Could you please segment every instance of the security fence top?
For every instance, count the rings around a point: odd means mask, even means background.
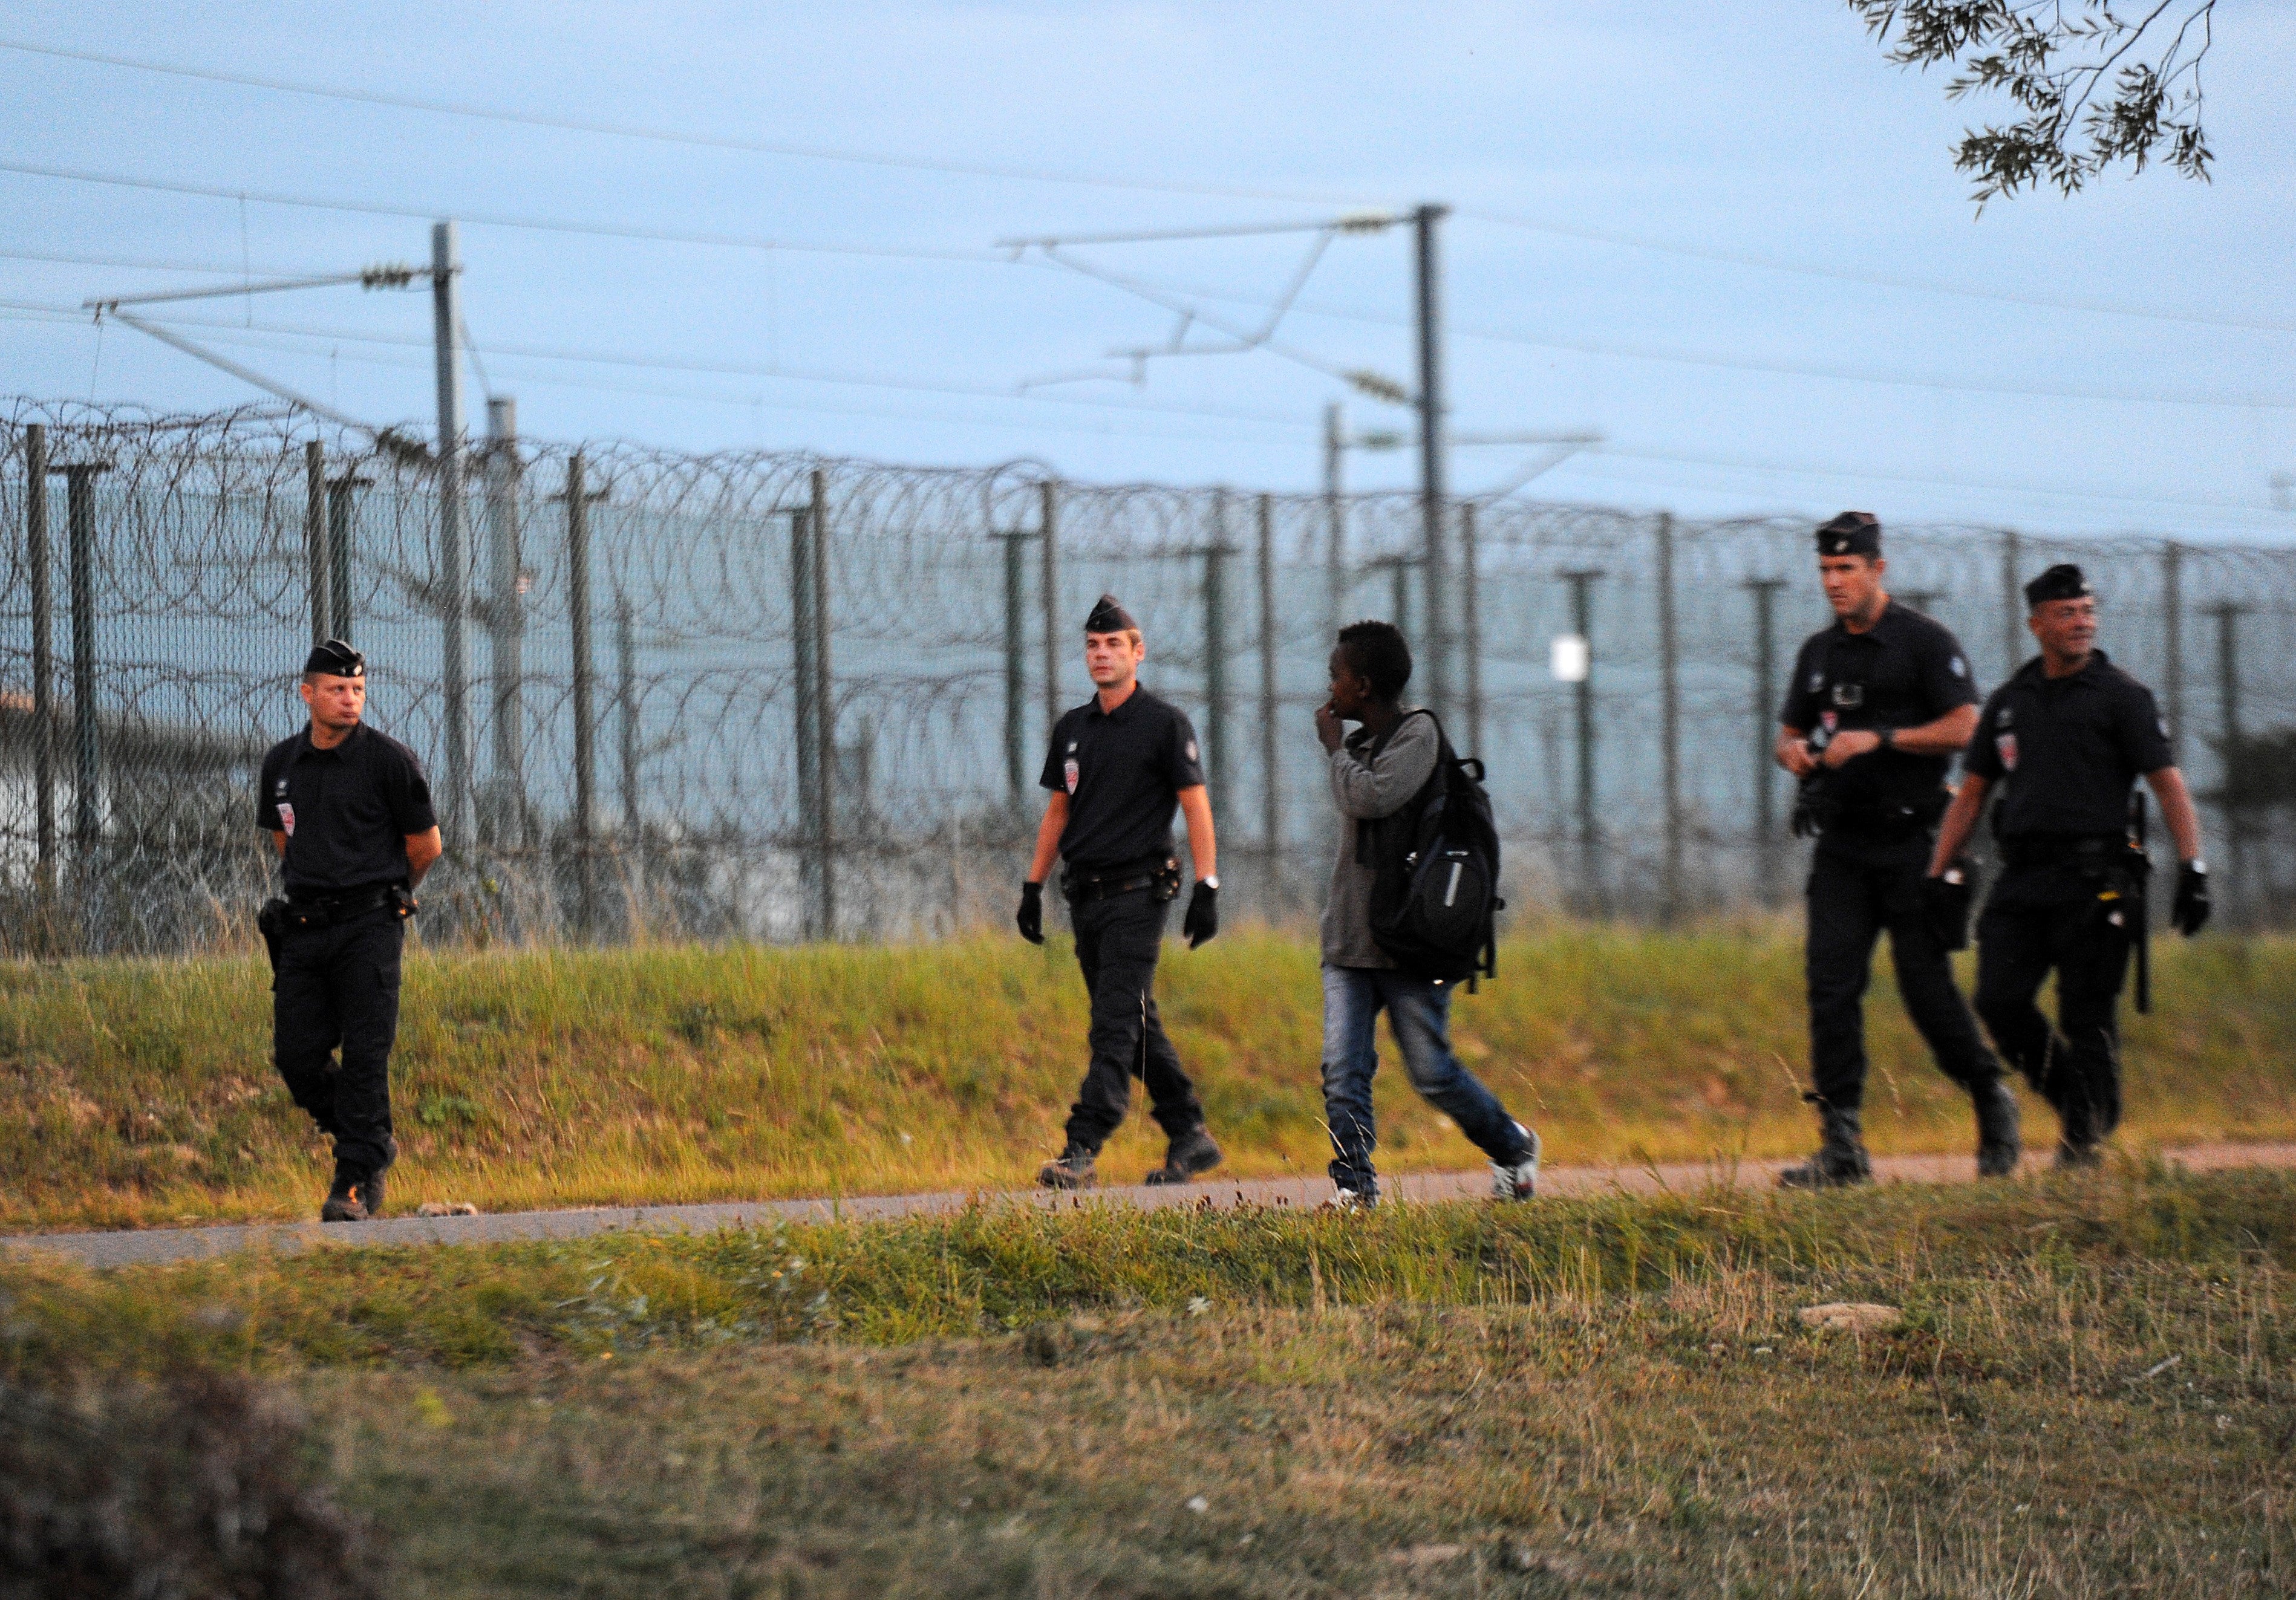
[[[37,738],[39,718],[0,718],[0,896],[48,877],[86,901],[86,939],[108,948],[180,948],[231,927],[270,870],[253,837],[250,762],[303,722],[293,679],[319,608],[372,661],[371,716],[449,783],[442,731],[463,727],[464,835],[430,889],[437,921],[515,936],[929,933],[994,910],[1023,847],[1050,719],[1088,692],[1078,656],[1083,612],[1102,590],[1117,592],[1148,634],[1144,682],[1189,712],[1203,739],[1240,909],[1311,910],[1332,839],[1313,733],[1332,623],[1395,612],[1423,657],[1441,639],[1456,734],[1476,728],[1508,847],[1509,900],[1519,907],[1582,901],[1631,913],[1778,899],[1800,857],[1775,839],[1784,778],[1765,764],[1782,673],[1804,636],[1827,623],[1803,517],[1694,518],[1515,499],[1476,505],[1431,593],[1417,495],[1295,494],[1060,481],[1039,463],[927,469],[758,450],[690,454],[627,445],[518,440],[516,472],[491,472],[472,448],[460,583],[443,583],[438,473],[414,429],[388,443],[267,404],[198,418],[19,400],[0,408],[0,706],[46,704],[62,729]],[[2296,708],[2296,551],[2129,535],[2078,538],[1973,524],[1885,521],[1890,584],[1955,629],[1986,690],[2030,654],[2014,580],[2062,559],[2087,567],[2104,607],[2103,648],[2155,687],[2220,838],[2230,783],[2252,913],[2287,876],[2288,805],[2257,798]],[[51,467],[109,462],[83,481],[86,641],[70,617],[68,494],[24,481],[32,424]],[[1551,670],[1582,585],[1594,671],[1583,690]],[[441,596],[463,594],[464,670],[445,671]],[[318,444],[329,490],[327,538],[314,540],[307,445]],[[90,688],[92,715],[75,723],[73,668]],[[793,605],[805,576],[821,627]],[[1582,731],[1599,747],[1583,794]],[[580,516],[564,498],[579,460]]]

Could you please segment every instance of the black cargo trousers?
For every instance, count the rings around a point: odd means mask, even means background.
[[[2122,1082],[2116,1012],[2134,940],[2126,918],[2142,909],[2120,877],[2085,878],[2075,865],[2012,866],[1995,886],[1977,922],[1979,956],[1976,1007],[1998,1049],[2060,1115],[2064,1143],[2079,1149],[2093,1147],[2114,1131],[2121,1119]],[[2056,978],[2058,1023],[2053,1026],[2035,1000],[2053,968]],[[2099,898],[2107,886],[2118,892],[2112,902]]]
[[[274,979],[275,1064],[293,1099],[334,1142],[338,1168],[345,1171],[374,1172],[387,1165],[392,1147],[388,1067],[398,1024],[405,924],[395,908],[387,905],[328,927],[287,929],[281,938]]]
[[[1070,902],[1077,958],[1090,995],[1089,1065],[1066,1126],[1067,1145],[1096,1153],[1127,1114],[1132,1078],[1143,1079],[1150,1097],[1153,1118],[1169,1137],[1177,1138],[1203,1122],[1203,1107],[1161,1025],[1153,992],[1154,976],[1170,902],[1146,886],[1126,893]]]
[[[1808,885],[1806,968],[1813,1085],[1820,1104],[1853,1111],[1861,1108],[1868,1066],[1862,1013],[1875,944],[1882,932],[1888,932],[1897,984],[1909,1016],[1946,1077],[1972,1089],[1998,1079],[2000,1070],[1954,979],[1948,956],[1923,915],[1923,886],[1932,839],[1924,829],[1903,840],[1874,842],[1828,834],[1817,845]]]

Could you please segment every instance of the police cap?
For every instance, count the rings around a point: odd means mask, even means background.
[[[2094,592],[2079,566],[2071,563],[2062,563],[2050,567],[2023,587],[2030,610],[2049,601],[2078,599],[2093,595]]]
[[[1138,629],[1136,622],[1112,594],[1103,592],[1095,603],[1085,624],[1085,632],[1088,633],[1110,633]]]
[[[365,674],[365,657],[344,641],[331,639],[313,646],[303,670],[306,674],[317,673],[347,678],[363,678]]]
[[[1851,510],[1843,512],[1818,527],[1815,535],[1820,557],[1856,555],[1877,558],[1881,553],[1879,520],[1872,512]]]

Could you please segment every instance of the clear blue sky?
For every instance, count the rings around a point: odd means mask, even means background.
[[[1947,105],[1939,82],[1890,68],[1846,8],[1832,4],[856,4],[805,8],[693,4],[165,6],[29,0],[12,7],[0,38],[230,73],[972,167],[1039,169],[1111,181],[1087,184],[692,147],[478,121],[0,50],[0,162],[410,210],[373,215],[0,173],[0,389],[200,409],[250,397],[244,387],[134,332],[20,310],[119,292],[425,257],[430,215],[514,216],[974,257],[1013,233],[1300,220],[1435,199],[1463,208],[1445,232],[1457,429],[1599,429],[1611,443],[1541,479],[1540,497],[1706,513],[1872,507],[1884,517],[2280,539],[2296,526],[2273,509],[2272,474],[2296,471],[2295,104],[2286,86],[2296,10],[2227,0],[2208,73],[2218,179],[2204,187],[2164,172],[1972,209],[1948,146],[1983,107]],[[527,434],[627,437],[685,448],[766,445],[931,464],[1039,458],[1078,478],[1306,488],[1320,478],[1319,412],[1343,389],[1325,373],[1265,354],[1153,363],[1146,380],[1017,388],[1169,334],[1168,314],[1045,265],[707,246],[468,223],[466,314],[493,388],[517,395]],[[376,421],[430,416],[426,298],[337,290],[211,302],[177,314],[221,322],[216,347]],[[1281,333],[1320,362],[1409,376],[1407,234],[1334,242]],[[1300,264],[1300,238],[1088,251],[1106,269],[1229,297],[1204,306],[1247,320]],[[2276,328],[2138,317],[1792,273],[1713,256],[1821,266],[2003,296],[2105,305]],[[1463,448],[1453,476],[1466,489],[1505,477],[1517,457]],[[1363,486],[1410,482],[1408,456],[1363,454],[1349,472]],[[518,348],[620,355],[663,366],[545,360]],[[1357,427],[1407,420],[1348,396]],[[178,264],[166,270],[27,254]]]

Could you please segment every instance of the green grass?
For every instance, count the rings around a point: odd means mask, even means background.
[[[2296,1580],[2295,1175],[2265,1171],[2194,1177],[2134,1166],[2094,1178],[1796,1196],[1708,1190],[1651,1199],[1390,1207],[1373,1215],[980,1208],[955,1218],[514,1246],[260,1256],[107,1274],[0,1261],[0,1376],[132,1396],[135,1376],[225,1366],[299,1398],[339,1497],[371,1517],[393,1559],[391,1591],[409,1596],[2222,1596],[2287,1593]],[[1797,1310],[1841,1299],[1900,1307],[1902,1327],[1866,1335],[1805,1328]]]
[[[1067,951],[984,938],[931,946],[416,952],[410,959],[393,1090],[404,1155],[392,1190],[395,1208],[433,1198],[488,1209],[1022,1186],[1053,1149],[1083,1065],[1084,995]],[[0,965],[0,1227],[115,1226],[308,1214],[327,1171],[322,1147],[269,1071],[267,978],[258,959]],[[1496,983],[1457,1003],[1460,1052],[1568,1164],[1784,1154],[1808,1147],[1799,938],[1767,922],[1667,935],[1562,926],[1511,940]],[[2296,942],[2217,939],[2161,948],[2158,1016],[2130,1021],[2128,1147],[2296,1135]],[[1165,1015],[1237,1176],[1319,1172],[1329,1155],[1320,1119],[1318,990],[1312,943],[1247,931],[1192,953],[1171,946],[1160,984]],[[1932,1069],[1894,1000],[1884,962],[1868,1012],[1876,1066],[1868,1130],[1879,1151],[1962,1151],[1971,1143],[1964,1102]],[[1395,1172],[1471,1166],[1479,1157],[1391,1069],[1381,1075],[1382,1166]],[[1104,1171],[1133,1178],[1161,1158],[1152,1126],[1136,1115],[1108,1151]]]

